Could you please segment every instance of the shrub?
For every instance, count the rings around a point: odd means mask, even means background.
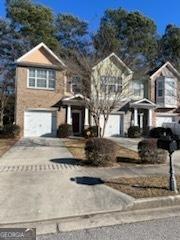
[[[66,124],[62,124],[59,126],[58,133],[58,137],[61,138],[65,138],[73,135],[72,125]]]
[[[85,150],[86,158],[89,164],[95,166],[105,166],[112,165],[115,161],[116,163],[117,150],[118,148],[116,143],[108,139],[100,138],[92,138],[86,141]]]
[[[141,135],[140,128],[137,126],[130,126],[128,130],[128,137],[131,138],[136,138],[141,137]]]
[[[90,127],[84,130],[83,135],[85,138],[97,137],[98,135],[98,127],[96,126],[90,126]]]
[[[0,138],[14,138],[19,136],[20,132],[20,128],[19,126],[14,124],[9,124],[11,125],[6,125],[2,128],[0,130]]]
[[[152,128],[149,132],[148,136],[151,138],[159,138],[165,135],[169,135],[172,136],[173,134],[170,128],[167,129],[163,127],[158,127],[156,128]]]
[[[138,145],[138,149],[139,157],[141,158],[141,162],[143,163],[156,164],[161,164],[166,162],[167,158],[167,153],[166,151],[162,149],[158,149],[157,146],[157,139],[156,139],[151,138],[140,141]]]

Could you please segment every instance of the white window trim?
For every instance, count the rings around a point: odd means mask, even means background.
[[[106,93],[104,94],[110,94],[109,90],[109,86],[115,86],[115,91],[112,92],[112,94],[117,94],[118,92],[118,88],[120,85],[121,89],[121,94],[123,90],[122,91],[123,84],[122,80],[123,82],[122,78],[120,84],[119,82],[113,83],[112,81],[112,83],[107,81],[106,83],[102,83],[101,78],[104,77],[109,77],[116,78],[116,80],[120,77],[112,76],[107,76],[103,75],[101,76],[100,77],[100,86],[103,84],[105,87],[105,92],[102,94]]]
[[[34,86],[29,86],[29,80],[30,72],[29,74],[30,70],[28,67],[27,72],[27,88],[32,89],[41,90],[45,90],[54,91],[56,88],[56,72],[55,75],[55,80],[54,78],[55,83],[55,87],[53,88],[46,87],[46,88],[41,87],[37,87],[37,68],[34,68],[36,73],[35,76],[35,86],[33,87]],[[47,70],[47,86],[49,86],[49,73],[48,69],[42,68],[46,70]],[[42,79],[44,79],[43,77]]]

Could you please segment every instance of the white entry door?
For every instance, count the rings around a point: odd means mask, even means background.
[[[55,136],[56,134],[56,117],[55,113],[51,112],[41,111],[29,111],[24,113],[24,136],[27,137],[31,137],[50,136]]]
[[[109,115],[109,118],[107,122],[107,125],[106,125],[104,137],[118,136],[123,135],[123,115],[118,115],[120,114],[114,115],[116,114],[113,114]],[[104,123],[103,116],[101,116],[100,121],[100,125],[102,129],[103,126],[103,121]]]

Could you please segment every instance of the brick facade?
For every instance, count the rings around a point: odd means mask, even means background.
[[[48,109],[53,111],[53,110],[57,112],[57,126],[60,124],[65,122],[65,109],[61,108],[59,112],[57,107],[52,107],[63,97],[65,92],[64,88],[65,76],[65,70],[56,70],[56,83],[55,90],[46,90],[29,88],[27,87],[28,75],[28,66],[18,66],[17,64],[16,73],[16,107],[15,118],[16,124],[20,126],[21,128],[21,136],[23,135],[24,123],[24,112],[31,109]],[[48,68],[51,68],[50,63]],[[42,59],[42,65],[44,59]],[[38,57],[38,62],[40,61]],[[26,59],[26,63],[27,61],[29,59]],[[54,63],[51,64],[54,66]]]

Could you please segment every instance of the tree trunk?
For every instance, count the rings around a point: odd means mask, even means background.
[[[105,117],[104,118],[104,122],[103,126],[102,137],[104,137],[106,127],[108,119],[108,116],[107,116]]]
[[[1,107],[0,116],[0,127],[3,127],[3,123],[4,113],[4,104],[2,100],[1,102],[1,106],[0,109]]]

